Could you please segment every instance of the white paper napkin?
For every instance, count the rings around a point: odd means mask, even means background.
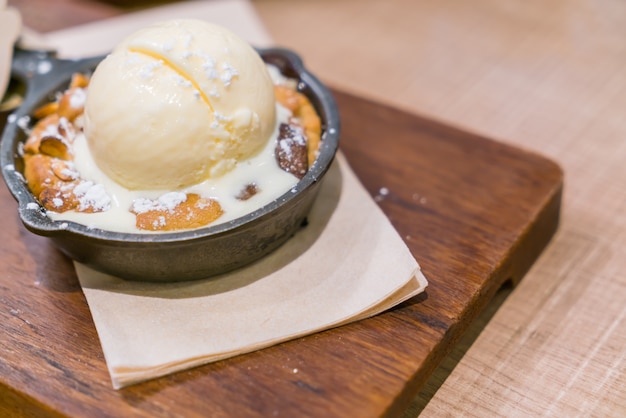
[[[213,279],[170,284],[130,282],[97,272],[77,263],[76,269],[99,335],[114,387],[118,388],[179,370],[248,352],[377,314],[423,291],[427,284],[418,264],[386,217],[359,183],[340,154],[323,182],[320,193],[308,218],[309,224],[276,251],[250,266]]]
[[[31,31],[26,33],[24,41],[25,46],[32,44],[37,47],[44,45],[57,51],[57,55],[61,58],[79,58],[104,54],[108,52],[128,35],[139,29],[160,21],[178,18],[196,18],[216,23],[231,30],[255,46],[262,47],[271,45],[271,38],[258,18],[252,5],[247,0],[212,0],[210,1],[195,1],[179,2],[139,12],[124,15],[78,26],[43,34],[38,34]]]

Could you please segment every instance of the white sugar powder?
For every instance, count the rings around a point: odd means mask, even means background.
[[[24,131],[27,133],[29,133],[30,132],[29,125],[31,118],[28,116],[22,116],[16,122],[18,126],[19,127]]]
[[[206,54],[195,54],[203,60],[201,67],[204,71],[208,79],[211,80],[218,78],[219,74],[216,68],[216,62],[214,58]]]
[[[136,199],[133,203],[132,208],[133,212],[139,214],[154,210],[158,211],[162,211],[166,210],[171,212],[182,202],[186,201],[187,197],[186,193],[180,192],[170,192],[162,195],[157,199],[155,200],[143,198]]]
[[[52,68],[52,63],[47,60],[43,60],[45,61],[40,61],[37,65],[37,73],[40,74],[46,74],[50,72]]]
[[[78,109],[83,108],[86,100],[86,90],[82,88],[76,88],[70,98],[70,106],[73,108]]]
[[[76,171],[68,167],[64,168],[60,171],[60,174],[66,178],[72,179],[76,179],[79,177],[79,173]]]
[[[102,184],[95,184],[90,181],[82,181],[73,189],[74,195],[79,199],[79,210],[83,211],[91,208],[92,209],[98,211],[105,211],[109,209],[111,204],[111,199]]]
[[[61,136],[59,132],[59,125],[55,124],[48,124],[41,134],[41,137],[53,137],[61,139]],[[63,118],[64,119],[67,121],[67,119]]]
[[[218,128],[222,122],[228,122],[232,120],[233,119],[217,112],[214,112],[213,115],[214,119],[211,124],[210,126],[213,130],[214,129]]]
[[[214,118],[219,121],[223,121],[226,122],[231,120],[231,118],[219,113],[220,112],[214,112]]]
[[[192,82],[179,75],[174,75],[175,79],[178,85],[180,85],[184,87],[191,87],[193,86]]]
[[[148,79],[153,77],[154,75],[154,71],[159,68],[163,66],[163,61],[161,60],[158,60],[150,62],[143,67],[139,73],[141,77]]]
[[[222,64],[222,72],[220,76],[220,79],[223,83],[225,87],[228,87],[236,76],[238,76],[238,71],[234,68],[228,63],[227,64],[226,62]]]
[[[278,144],[282,152],[283,153],[289,158],[291,157],[292,153],[291,144],[290,146],[290,141],[286,140],[282,140],[284,141],[279,141],[279,144]]]
[[[126,63],[126,64],[131,65],[137,64],[141,62],[142,61],[142,57],[140,54],[136,53],[131,53],[127,56]]]
[[[209,93],[208,93],[210,97],[217,98],[221,97],[220,96],[220,94],[217,88],[215,87],[213,87]]]

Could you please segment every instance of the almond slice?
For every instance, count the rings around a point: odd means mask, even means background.
[[[280,85],[276,85],[274,88],[276,100],[283,106],[288,109],[294,114],[299,106],[300,101],[299,100],[297,91],[287,86]]]
[[[81,87],[74,87],[65,91],[61,97],[58,106],[58,116],[67,118],[70,121],[74,121],[77,117],[83,113],[86,96],[86,90]]]
[[[74,73],[71,79],[69,88],[84,88],[88,86],[90,79],[85,75],[81,73]]]
[[[37,119],[42,119],[50,115],[55,114],[58,110],[58,102],[50,102],[38,108],[33,112],[33,116]]]
[[[24,177],[26,178],[28,186],[34,195],[37,196],[46,188],[50,187],[53,183],[53,178],[55,177],[51,168],[52,161],[51,157],[38,154],[26,154],[24,157]]]
[[[46,155],[64,160],[68,160],[72,159],[72,155],[69,147],[63,137],[57,136],[53,136],[51,135],[42,137],[40,141],[39,148],[40,153]]]
[[[160,200],[144,200],[138,206],[136,203],[130,211],[136,215],[136,227],[143,230],[160,231],[173,231],[177,230],[197,228],[205,226],[219,218],[223,213],[221,206],[217,201],[209,198],[204,198],[194,193],[190,193],[174,202],[166,203]]]
[[[78,208],[79,203],[78,201],[71,192],[72,188],[70,185],[69,187],[58,188],[52,187],[43,189],[38,197],[43,207],[48,210],[60,213]]]
[[[67,182],[77,180],[79,176],[79,173],[75,171],[68,161],[56,159],[52,160],[51,169],[54,174],[59,180]]]
[[[47,116],[36,123],[31,132],[24,145],[24,151],[27,153],[34,154],[39,153],[39,148],[42,136],[47,135],[47,132],[51,132],[58,133],[59,116],[55,113]]]

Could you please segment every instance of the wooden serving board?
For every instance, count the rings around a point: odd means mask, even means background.
[[[343,125],[341,147],[358,176],[383,209],[415,255],[430,283],[426,293],[374,318],[117,391],[112,389],[94,325],[70,261],[58,252],[47,239],[28,233],[19,222],[15,203],[4,185],[0,189],[0,415],[17,412],[31,416],[261,416],[375,416],[400,414],[474,318],[506,280],[518,283],[553,235],[558,224],[563,176],[559,167],[543,157],[336,90]]]

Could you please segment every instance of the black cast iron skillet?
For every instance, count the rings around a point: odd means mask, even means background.
[[[321,117],[323,134],[319,157],[295,187],[271,203],[243,217],[218,225],[180,232],[151,234],[120,233],[91,228],[77,223],[51,220],[29,190],[22,175],[24,165],[20,152],[21,143],[27,138],[22,127],[31,113],[39,106],[53,99],[55,94],[67,88],[72,74],[76,72],[90,73],[104,57],[100,56],[76,60],[62,60],[55,57],[54,53],[42,51],[28,51],[16,49],[12,66],[12,77],[27,85],[23,103],[8,117],[0,145],[0,161],[3,177],[10,191],[17,201],[20,219],[29,231],[48,237],[68,256],[97,270],[132,280],[167,282],[199,279],[230,271],[257,260],[286,242],[304,222],[316,196],[322,179],[333,160],[338,147],[340,123],[337,107],[331,93],[316,77],[306,70],[299,56],[285,49],[257,49],[264,61],[275,65],[287,76],[299,80],[299,90],[309,98]]]

